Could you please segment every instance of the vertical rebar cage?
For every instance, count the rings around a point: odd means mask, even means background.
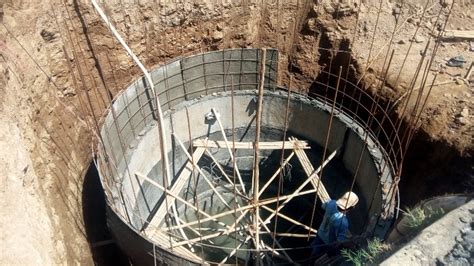
[[[103,121],[97,151],[96,163],[111,212],[125,227],[109,225],[116,236],[123,236],[123,230],[128,230],[142,240],[141,253],[156,261],[176,256],[188,262],[235,262],[240,260],[269,259],[270,255],[274,261],[297,262],[310,252],[307,240],[295,241],[286,239],[306,235],[313,236],[319,220],[312,217],[292,217],[295,213],[282,211],[270,212],[279,206],[270,205],[293,197],[283,192],[298,187],[311,188],[297,192],[301,200],[297,205],[303,206],[319,196],[315,203],[319,206],[324,197],[336,198],[347,189],[356,190],[361,199],[360,205],[350,217],[352,231],[357,234],[366,232],[383,238],[393,217],[397,176],[401,159],[400,142],[394,124],[378,100],[344,79],[344,88],[340,86],[340,76],[332,75],[338,80],[337,85],[319,84],[325,92],[310,96],[293,93],[277,85],[278,63],[278,51],[273,49],[229,49],[180,58],[150,71],[164,116],[163,125],[157,123],[155,96],[147,86],[144,78],[138,79],[117,96]],[[254,151],[255,121],[259,98],[259,85],[263,85],[261,122],[262,135],[259,167],[263,170],[259,182],[263,187],[276,170],[284,179],[282,195],[275,184],[267,185],[268,195],[262,193],[261,208],[269,223],[262,223],[262,243],[253,243],[247,239],[255,231],[245,221],[256,222],[244,202],[256,196],[250,193]],[[163,179],[158,126],[163,126],[166,132],[165,140],[172,144],[166,152],[170,159],[171,179]],[[264,231],[264,227],[278,227],[273,217],[279,217],[280,229],[286,225],[300,227],[294,233],[281,232],[279,243],[277,229]],[[314,207],[309,207],[304,216],[322,216]],[[118,243],[127,251],[127,239],[117,239]],[[320,183],[326,184],[325,193],[316,192]],[[225,209],[225,205],[233,205],[234,213]],[[209,184],[205,182],[206,174],[211,179]],[[232,241],[222,240],[223,236],[230,237]],[[242,180],[238,184],[236,171]],[[237,209],[243,214],[241,219],[237,214]],[[287,158],[284,163],[276,158]],[[227,184],[223,177],[229,177]]]

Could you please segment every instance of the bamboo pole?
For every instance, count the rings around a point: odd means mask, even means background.
[[[262,200],[256,205],[261,206],[273,203],[278,201],[279,200],[286,200],[290,199],[290,200],[296,197],[305,195],[313,193],[317,190],[312,189],[303,191],[300,190],[289,195],[281,196],[279,199],[275,198],[271,198],[263,200]],[[213,220],[214,219],[226,216],[232,214],[235,210],[231,210],[229,211],[222,212],[220,213],[212,216],[208,218],[201,219],[201,223],[202,223]],[[180,227],[185,227],[194,225],[198,223],[197,221],[192,221],[194,222],[189,222],[180,226],[173,226],[165,228],[161,228],[161,231],[168,231],[177,229]],[[245,211],[251,209],[255,207],[254,205],[248,205],[236,209],[237,212]],[[266,223],[274,216],[271,216],[270,219],[268,217],[265,221]],[[306,182],[303,187],[307,184]]]
[[[261,234],[273,234],[275,236],[281,237],[285,237],[302,238],[307,238],[307,234],[288,233],[269,233],[261,232]],[[311,237],[315,237],[317,235],[315,234],[311,234]]]
[[[267,233],[271,236],[273,240],[273,244],[275,244],[279,247],[278,248],[282,249],[282,252],[285,257],[290,263],[295,264],[295,263],[288,254],[283,248],[279,242],[276,238],[276,235],[272,233],[272,232],[260,217],[259,216],[259,221],[260,223],[264,228]],[[265,234],[265,232],[260,232],[260,234]],[[271,248],[274,249],[274,247]]]
[[[288,157],[281,165],[268,181],[265,184],[262,188],[259,193],[259,196],[261,196],[265,190],[273,181],[281,172],[282,170],[289,162],[295,154],[294,150]],[[278,194],[279,196],[279,193]]]
[[[325,143],[324,149],[323,151],[322,162],[326,161],[325,160],[329,143],[331,128],[332,130],[332,124],[337,98],[337,97],[339,90],[340,81],[342,73],[342,65],[339,69],[339,72],[335,92],[331,109],[331,113],[330,118],[328,124]],[[310,226],[312,226],[316,207],[317,199],[319,197],[315,197],[311,216]],[[317,189],[317,191],[325,189],[320,178],[317,183],[316,191]],[[322,179],[323,169],[325,168],[321,168],[321,177]],[[330,199],[329,194],[327,200],[329,200]],[[309,239],[309,232],[308,234],[308,241]],[[327,190],[325,193],[327,194]]]
[[[266,206],[260,206],[271,213],[276,213],[276,216],[278,216],[294,224],[298,225],[311,232],[316,233],[317,233],[317,230],[313,228],[295,220],[288,216],[283,214],[280,212],[276,212],[276,210],[274,210]]]
[[[218,114],[214,107],[210,110],[213,112],[216,119],[218,123],[221,133],[230,156],[234,165],[235,170],[240,183],[242,187],[243,192],[246,193],[245,184],[244,185],[239,169],[238,171],[238,166],[236,162],[234,161],[236,160],[231,149],[224,130],[223,126],[221,122]]]
[[[324,166],[328,163],[329,163],[330,159],[335,156],[336,152],[336,150],[323,164],[308,177],[308,179],[303,182],[291,195],[287,196],[280,197],[280,200],[286,200],[275,210],[279,211],[290,201],[295,197],[301,195],[303,195],[301,191],[305,186],[315,178],[320,179],[319,175],[318,174]],[[276,214],[272,214],[264,220],[267,222],[271,220]],[[307,190],[306,192],[312,191],[316,192],[319,190],[315,189],[311,189],[313,190]]]
[[[205,151],[206,153],[212,160],[216,165],[230,185],[235,186],[235,185],[225,171],[217,160],[212,154],[209,150],[206,149]],[[247,200],[249,199],[247,196],[239,192],[237,192],[237,194]]]
[[[151,184],[153,185],[180,202],[196,211],[205,216],[208,218],[212,218],[212,216],[206,212],[201,210],[195,206],[191,204],[186,200],[179,196],[173,191],[165,188],[157,182],[151,179],[147,176],[136,171],[135,175],[145,180]],[[228,226],[227,225],[221,222],[216,219],[211,219],[220,225],[224,226]],[[186,228],[191,228],[191,226],[190,226]],[[198,220],[198,224],[200,223]]]
[[[180,139],[173,133],[173,136],[177,141],[179,145],[185,154],[192,163],[194,166],[203,177],[204,179],[217,196],[224,204],[224,205],[230,209],[232,209],[231,208],[222,196],[216,189],[212,183],[204,173],[201,169],[196,163],[192,161],[192,157],[191,156],[184,146]]]
[[[172,194],[173,193],[178,193],[181,191],[189,177],[192,172],[192,163],[190,159],[184,167],[180,174],[177,178],[170,190]],[[157,226],[160,224],[171,207],[175,203],[172,201],[167,204],[161,204],[149,224],[151,225],[153,224]],[[204,148],[199,148],[194,152],[193,156],[196,161],[200,159],[204,152]],[[168,196],[164,195],[166,200],[173,200]],[[156,183],[150,179],[147,179],[147,181],[153,184]],[[159,186],[166,189],[166,194],[169,189],[164,186]]]
[[[261,150],[294,149],[297,147],[300,149],[310,149],[308,142],[303,140],[296,140],[292,141],[282,141],[264,142],[260,142],[259,149]],[[205,141],[201,139],[193,140],[193,146],[196,147],[219,148],[222,148],[226,146],[225,141],[221,141],[207,140]],[[235,145],[235,149],[254,149],[254,142],[236,142]]]
[[[261,125],[262,114],[263,104],[263,92],[265,80],[266,54],[266,50],[264,47],[261,51],[261,61],[259,74],[260,78],[258,94],[258,101],[256,117],[256,127],[255,146],[253,170],[253,201],[255,205],[259,202],[259,181],[260,177],[259,164],[260,161],[259,156],[259,148]],[[259,213],[259,207],[258,204],[255,208],[254,213],[253,220],[255,232],[255,237],[254,235],[256,245],[257,265],[261,264],[259,253],[259,244],[260,240],[259,231],[260,230],[259,221],[260,214]]]

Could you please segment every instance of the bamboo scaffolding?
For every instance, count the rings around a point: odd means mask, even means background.
[[[246,215],[244,214],[243,214],[237,218],[231,226],[224,231],[223,232],[219,232],[200,237],[187,240],[176,243],[175,247],[180,247],[180,246],[192,243],[217,237],[224,235],[229,235],[236,230],[241,230],[243,228],[239,227],[234,226]],[[242,227],[244,228],[243,229],[247,229],[250,225],[246,225]]]
[[[165,193],[169,195],[173,198],[179,201],[185,205],[189,207],[208,218],[212,218],[212,216],[206,212],[201,210],[195,206],[191,204],[186,200],[174,193],[173,191],[165,189],[165,188],[155,181],[151,179],[147,176],[138,172],[135,172],[136,176],[140,177],[161,190]],[[227,226],[225,223],[221,222],[216,219],[213,219],[213,221],[220,225],[225,226],[223,227]],[[193,228],[190,226],[186,228]],[[152,226],[151,222],[149,226]],[[200,223],[198,220],[198,224]],[[155,228],[157,228],[156,225]],[[160,224],[155,224],[158,225]]]
[[[315,172],[313,167],[309,159],[304,151],[299,149],[295,149],[295,152],[304,170],[308,177],[310,177],[311,173]],[[319,185],[319,189],[317,193],[319,198],[320,198],[323,203],[328,201],[331,200],[331,199],[325,187],[320,181],[320,179],[316,180],[315,179],[311,179],[311,183],[314,188],[317,189]],[[331,159],[336,155],[337,151],[335,151],[328,159]],[[322,167],[320,167],[318,173],[322,171]],[[291,139],[295,139],[297,138],[293,138]]]
[[[238,166],[236,162],[236,160],[231,149],[225,133],[224,129],[220,120],[219,115],[215,109],[213,107],[211,110],[214,114],[215,117],[217,121],[223,138],[231,159],[234,165],[235,170],[243,191],[245,195],[246,192],[245,187],[245,185],[240,174],[240,171],[238,170]]]
[[[313,228],[295,220],[285,215],[280,212],[276,212],[276,210],[274,210],[268,207],[263,205],[262,208],[276,215],[277,216],[282,218],[290,222],[302,227],[307,230],[314,233],[317,233],[317,230]]]
[[[212,154],[209,150],[206,149],[205,151],[206,153],[212,160],[216,165],[221,172],[229,183],[230,184],[233,186],[235,186],[235,184],[230,178],[225,171],[221,165],[217,160]],[[241,193],[239,192],[241,191],[237,191],[237,194],[241,197],[247,200],[250,200],[247,196]]]
[[[143,178],[152,184],[160,188],[164,189],[166,193],[171,193],[177,195],[182,190],[186,183],[192,173],[193,165],[191,161],[188,161],[181,172],[181,173],[177,178],[170,190],[169,190],[160,185],[159,187],[157,183],[141,174],[139,176]],[[169,210],[174,201],[172,196],[163,195],[170,200],[168,206],[165,204],[161,204],[149,224],[149,226],[152,225],[158,226],[162,221]],[[201,158],[204,153],[205,148],[197,148],[193,154],[193,158],[196,162]]]
[[[285,141],[263,142],[259,142],[259,150],[267,150],[288,149],[294,149],[297,147],[300,149],[310,149],[308,142],[303,140],[296,140],[292,141]],[[219,148],[224,148],[226,145],[226,143],[222,141],[217,141],[211,140],[203,141],[202,139],[198,139],[193,141],[193,146],[196,147]],[[255,142],[235,142],[235,149],[254,149]]]
[[[292,199],[296,197],[305,195],[310,194],[316,192],[316,190],[312,189],[301,191],[304,186],[309,183],[308,179],[299,190],[294,192],[291,194],[282,196],[278,199],[276,198],[272,198],[261,200],[257,203],[258,207],[276,202],[280,200],[285,200]],[[201,223],[207,222],[217,218],[220,218],[228,215],[233,214],[234,210],[229,210],[231,211],[226,211],[212,216],[208,218],[201,219]],[[180,227],[185,227],[194,225],[198,223],[198,221],[192,221],[194,222],[189,222],[185,224],[178,226],[165,227],[160,229],[162,231],[168,231],[177,229]],[[235,209],[239,212],[251,209],[255,207],[254,205],[248,205]],[[268,217],[265,221],[267,223],[273,216],[269,219]],[[314,173],[313,178],[318,174]]]
[[[337,151],[334,151],[323,164],[310,175],[293,193],[287,196],[285,196],[279,197],[279,200],[285,200],[276,210],[275,212],[279,211],[290,201],[295,197],[300,195],[307,194],[300,191],[309,183],[312,182],[312,179],[319,179],[321,178],[317,175],[325,165],[335,156],[336,152]],[[276,214],[274,213],[265,219],[265,223],[266,222],[270,221]],[[312,191],[316,192],[319,190],[315,189],[304,191],[307,192]]]
[[[243,241],[230,252],[228,256],[226,256],[222,261],[221,259],[220,264],[223,264],[224,263],[238,251],[238,249],[242,247],[242,245],[243,245],[250,240],[251,237],[250,236],[246,236],[248,237]],[[235,263],[236,265],[238,264],[236,263]]]
[[[260,68],[259,73],[260,77],[258,93],[258,100],[256,116],[256,123],[255,146],[254,156],[253,171],[253,177],[252,181],[253,189],[253,200],[254,204],[259,203],[259,190],[260,172],[259,165],[260,161],[259,157],[259,153],[261,126],[262,113],[263,105],[263,92],[265,80],[266,53],[266,49],[264,47],[261,51],[261,57]],[[254,237],[256,245],[257,265],[261,264],[259,253],[259,247],[260,239],[259,232],[260,228],[259,224],[260,212],[258,204],[253,213],[253,221],[255,233]]]
[[[288,157],[281,165],[277,170],[269,179],[262,188],[259,193],[259,196],[261,196],[266,189],[273,181],[281,172],[282,170],[289,162],[295,154],[294,150]]]
[[[274,244],[275,244],[281,249],[283,248],[279,242],[276,238],[275,234],[271,231],[261,218],[260,216],[259,219],[260,225],[262,225],[266,232],[267,233],[272,237],[273,243]],[[288,261],[291,263],[295,264],[295,263],[287,253],[285,250],[282,250],[282,252],[287,261]],[[265,234],[265,232],[260,232],[260,234]],[[274,250],[274,247],[272,247],[272,250]]]
[[[184,146],[180,139],[173,133],[173,136],[177,141],[179,145],[185,154],[192,163],[194,166],[203,177],[203,178],[207,183],[220,200],[224,203],[224,205],[230,209],[232,209],[231,208],[222,196],[217,190],[215,187],[206,175],[197,164],[195,161],[193,161],[191,156]]]

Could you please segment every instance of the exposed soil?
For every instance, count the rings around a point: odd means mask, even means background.
[[[450,3],[446,3],[445,7],[437,1],[401,3],[384,3],[361,4],[358,10],[353,3],[331,4],[323,1],[322,5],[312,7],[300,32],[302,37],[309,32],[312,39],[315,35],[318,43],[316,56],[318,60],[317,68],[337,75],[340,66],[346,68],[350,64],[348,80],[361,86],[370,94],[379,96],[383,104],[395,105],[392,112],[394,120],[403,119],[402,128],[417,126],[418,130],[414,136],[412,143],[405,159],[400,186],[402,197],[402,206],[414,204],[424,198],[447,193],[474,191],[474,174],[472,160],[474,130],[472,117],[474,97],[474,87],[464,78],[474,57],[474,52],[469,51],[469,42],[464,40],[445,41],[441,42],[428,74],[424,97],[436,74],[437,75],[426,106],[418,122],[408,115],[414,108],[417,94],[421,87],[422,74],[414,82],[414,92],[407,103],[409,85],[415,77],[415,72],[422,57],[421,53],[430,41],[432,44],[439,31],[432,29],[441,29],[449,13]],[[294,56],[289,67],[295,74],[298,86],[302,84],[312,92],[318,92],[318,88],[314,86],[306,87],[314,80],[327,83],[327,75],[323,73],[314,75],[315,66],[310,66],[315,52],[311,49],[309,54],[302,52]],[[474,24],[471,3],[455,3],[449,17],[446,29],[464,30],[465,25]],[[450,67],[446,65],[447,59],[461,54],[467,62],[461,67]],[[306,51],[302,47],[311,44],[313,40],[305,42],[299,39],[294,43],[298,51]],[[388,60],[393,50],[393,58],[387,72]],[[433,53],[431,45],[426,54]],[[422,20],[424,5],[427,9]],[[350,49],[351,55],[342,52]],[[308,58],[307,63],[300,58]],[[380,87],[382,81],[386,82]]]
[[[97,15],[88,1],[70,0],[0,0],[0,45],[1,153],[2,157],[0,225],[2,233],[0,263],[56,264],[60,262],[92,264],[94,259],[88,242],[104,240],[109,236],[99,230],[104,238],[92,239],[86,235],[91,229],[84,224],[89,221],[83,214],[83,192],[90,180],[85,179],[91,160],[95,126],[94,120],[101,117],[114,96],[140,73]],[[429,37],[431,28],[436,26],[436,17],[440,10],[447,16],[447,7],[443,8],[438,1],[429,1],[429,19],[420,20],[420,11],[426,3],[418,0],[397,8],[397,2],[382,1],[382,9],[374,36],[379,1],[349,1],[336,5],[324,0],[319,6],[310,1],[231,1],[204,1],[181,3],[129,0],[105,4],[106,10],[119,31],[146,66],[151,67],[176,57],[202,51],[240,47],[274,47],[280,50],[280,85],[289,85],[289,71],[294,75],[292,89],[305,92],[316,89],[310,85],[316,80],[325,81],[323,70],[335,73],[340,65],[352,64],[349,79],[355,81],[361,79],[360,85],[371,93],[382,95],[384,103],[393,103],[406,92]],[[472,139],[473,135],[473,89],[455,75],[464,76],[474,57],[466,41],[444,42],[440,47],[428,79],[430,84],[434,73],[439,73],[429,101],[421,117],[420,128],[414,139],[406,160],[400,188],[404,203],[411,204],[432,195],[453,192],[473,191]],[[458,29],[474,25],[472,3],[455,3],[446,29]],[[468,62],[461,68],[440,68],[446,58],[461,54]],[[385,83],[380,90],[375,89],[382,80],[384,60],[393,48],[395,55]],[[397,11],[402,14],[399,20],[400,29],[391,43],[390,38]],[[397,76],[406,52],[412,43],[411,53],[397,81]],[[404,103],[403,98],[395,109],[394,117],[402,116]],[[410,42],[418,24],[421,24],[418,40]],[[337,53],[336,49],[349,50],[353,53]],[[414,97],[409,101],[408,110],[414,106]],[[18,221],[18,227],[12,227],[12,221]]]

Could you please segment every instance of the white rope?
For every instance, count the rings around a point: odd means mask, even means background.
[[[161,151],[164,162],[164,174],[168,185],[170,184],[171,180],[170,176],[169,163],[167,151],[167,143],[165,137],[165,132],[163,120],[163,115],[160,102],[154,88],[154,85],[149,72],[130,48],[123,39],[112,24],[111,24],[106,15],[97,3],[96,0],[91,0],[92,4],[103,20],[107,25],[112,33],[117,39],[124,48],[128,54],[132,57],[133,61],[137,64],[143,73],[149,85],[153,95],[155,96],[155,101],[158,115],[159,129],[159,135],[161,143]],[[175,216],[178,217],[177,211],[174,203],[172,206],[172,210]],[[186,235],[182,229],[180,229],[180,233],[186,238]],[[179,220],[176,219],[177,224],[180,224]],[[194,251],[192,247],[190,247],[192,251]]]
[[[165,140],[165,132],[163,122],[163,118],[161,106],[159,101],[158,96],[155,92],[154,85],[149,72],[144,66],[139,59],[125,42],[112,24],[111,24],[106,15],[97,3],[96,0],[91,0],[92,4],[101,17],[107,25],[113,34],[124,48],[128,54],[132,57],[133,61],[137,64],[143,73],[151,89],[156,101],[160,134],[161,142],[163,150],[164,151],[162,155],[164,160],[165,165],[166,177],[169,184],[170,179],[169,168],[168,169],[169,164],[167,152],[167,144]]]

